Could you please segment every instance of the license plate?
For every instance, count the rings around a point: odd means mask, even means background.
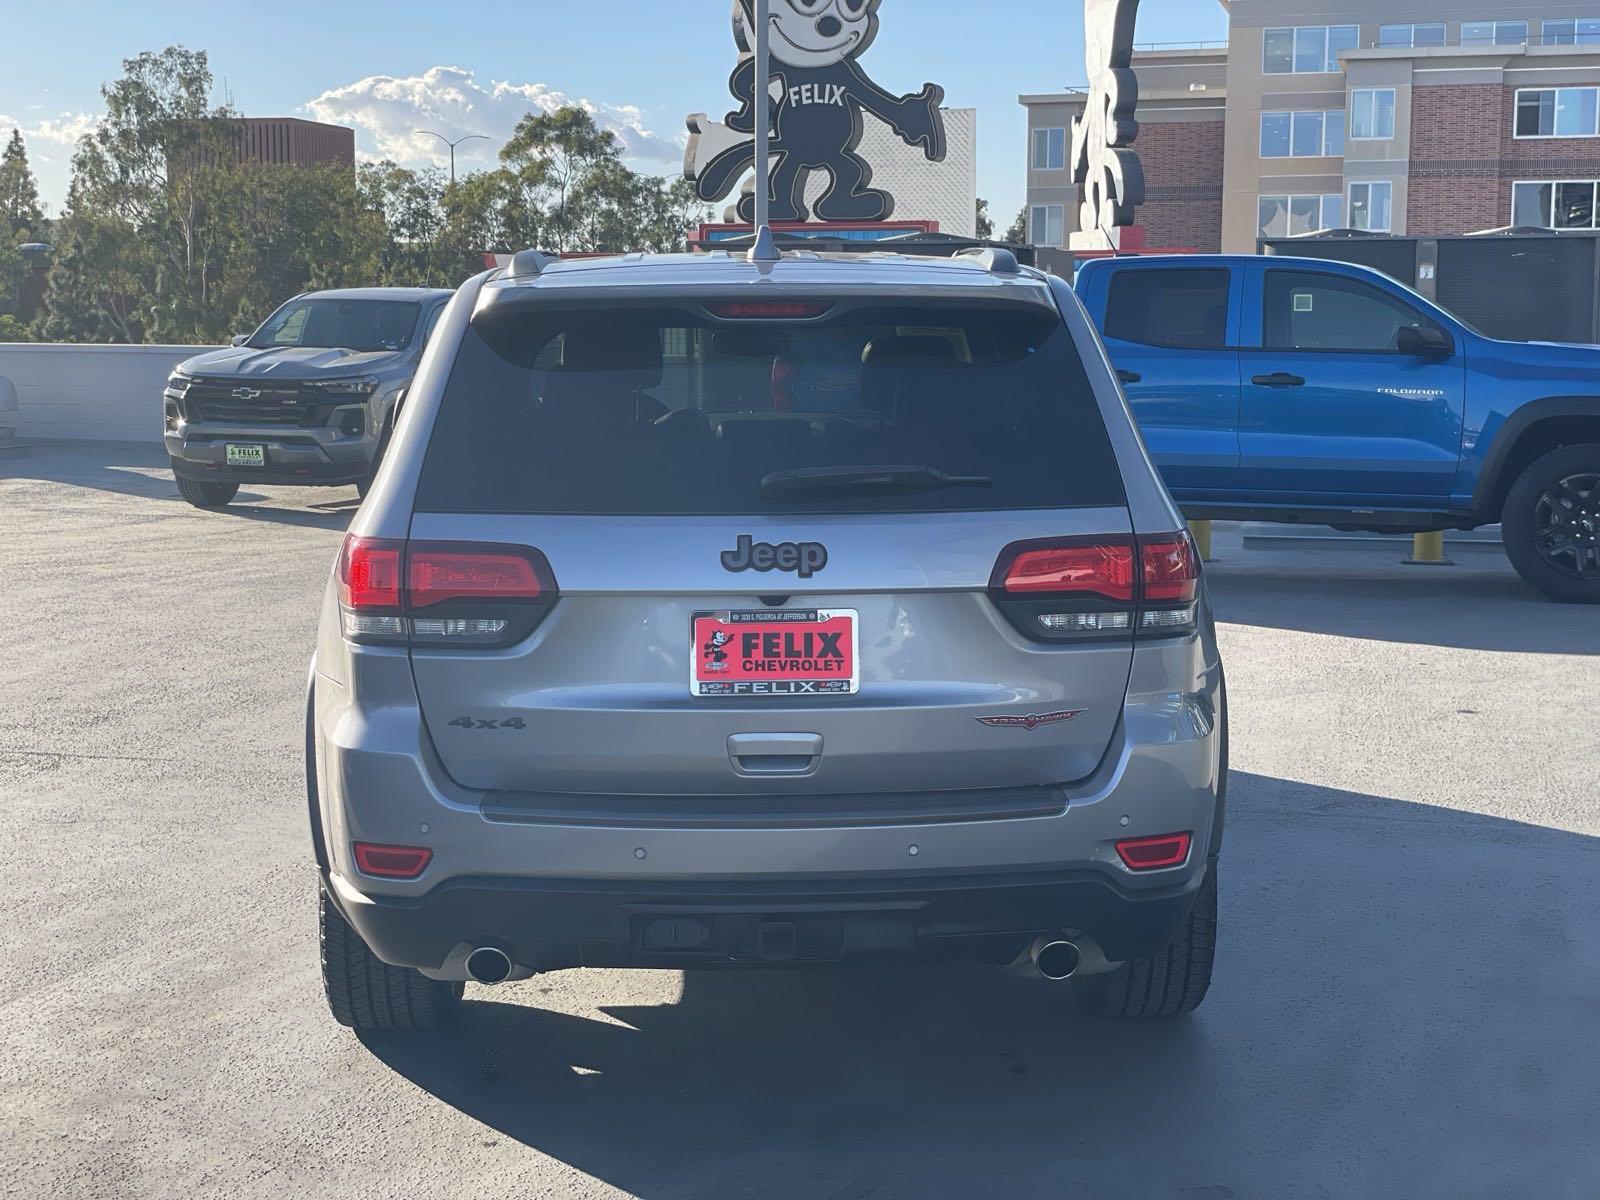
[[[692,619],[692,645],[691,692],[698,697],[724,697],[850,695],[860,690],[856,610],[770,609],[695,613]]]
[[[265,447],[260,445],[225,444],[226,464],[232,466],[264,467],[265,463]]]

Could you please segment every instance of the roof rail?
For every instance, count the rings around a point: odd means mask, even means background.
[[[529,249],[519,252],[514,255],[506,274],[508,278],[530,278],[540,276],[546,268],[558,262],[559,258],[541,251]]]
[[[1022,273],[1017,259],[1011,251],[1003,248],[988,247],[963,250],[953,257],[970,260],[980,265],[991,274],[1007,276],[1014,276]]]

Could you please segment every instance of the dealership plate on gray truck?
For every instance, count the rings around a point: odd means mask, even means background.
[[[233,466],[265,467],[265,447],[261,445],[237,444],[225,444],[226,465]]]
[[[741,696],[852,695],[859,690],[859,657],[857,651],[857,614],[856,610],[769,609],[694,613],[692,620],[693,642],[691,689],[696,697]]]

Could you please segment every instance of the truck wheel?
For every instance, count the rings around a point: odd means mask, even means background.
[[[1527,467],[1509,490],[1502,516],[1503,541],[1508,558],[1524,580],[1553,599],[1573,603],[1600,603],[1600,443],[1565,447],[1546,454]]]
[[[1074,997],[1080,1009],[1096,1016],[1141,1018],[1178,1016],[1195,1011],[1204,1000],[1212,978],[1217,926],[1217,869],[1213,864],[1184,926],[1164,949],[1149,957],[1125,963],[1113,972],[1072,981]]]
[[[175,476],[179,493],[181,497],[195,507],[203,509],[217,509],[225,506],[234,499],[239,489],[239,483],[208,482],[190,479],[180,475]]]
[[[361,1031],[407,1031],[436,1029],[449,1022],[460,1006],[464,984],[436,981],[415,970],[392,966],[378,959],[323,892],[319,896],[321,967],[326,998],[332,1015],[340,1024]]]

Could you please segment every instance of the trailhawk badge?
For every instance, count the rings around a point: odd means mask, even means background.
[[[1021,716],[993,716],[976,718],[979,722],[992,727],[1013,728],[1020,728],[1031,731],[1043,726],[1066,722],[1071,720],[1082,714],[1083,710],[1064,710],[1045,714]]]

